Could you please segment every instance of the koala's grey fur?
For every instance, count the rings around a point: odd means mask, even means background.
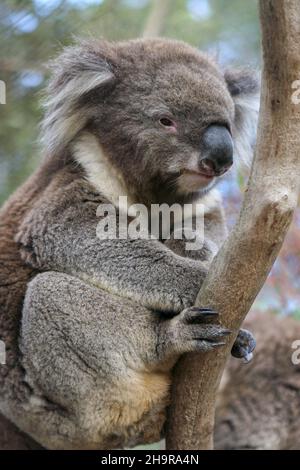
[[[10,199],[2,208],[0,222],[0,336],[7,346],[7,364],[0,367],[0,410],[3,415],[42,446],[53,449],[106,448],[129,446],[158,440],[161,436],[168,402],[172,368],[180,355],[189,351],[206,351],[220,345],[228,332],[217,323],[214,312],[191,308],[215,251],[226,235],[222,204],[213,183],[199,191],[191,191],[181,169],[193,163],[201,147],[201,136],[208,125],[218,123],[230,127],[239,154],[251,153],[255,134],[258,86],[251,72],[224,74],[212,60],[184,43],[158,39],[112,43],[93,40],[67,49],[53,64],[53,76],[49,87],[42,133],[46,154],[39,169]],[[116,202],[119,195],[127,195],[130,201],[149,205],[154,202],[194,202],[199,198],[205,206],[205,244],[195,257],[186,251],[180,240],[101,240],[96,237],[97,207],[102,202]],[[178,121],[178,135],[170,137],[158,124],[159,115],[172,113]]]
[[[300,409],[300,365],[292,362],[292,356],[295,351],[294,342],[300,340],[300,323],[292,318],[280,317],[270,313],[261,314],[257,313],[248,318],[244,325],[253,331],[257,339],[257,347],[253,361],[247,365],[230,359],[221,383],[216,416],[215,443],[216,449],[290,450],[300,449],[300,429],[299,425]],[[296,358],[299,359],[299,351]]]

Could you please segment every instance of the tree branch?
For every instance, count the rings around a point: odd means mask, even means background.
[[[263,284],[277,256],[290,223],[298,199],[300,167],[300,105],[292,102],[293,82],[300,79],[300,17],[299,0],[260,0],[260,11],[264,67],[263,65],[261,107],[258,134],[257,148],[248,185],[239,219],[234,229],[214,260],[208,275],[198,295],[197,305],[214,308],[222,314],[222,324],[234,331],[230,344],[220,350],[203,355],[188,354],[179,361],[174,374],[172,402],[169,412],[167,435],[167,449],[211,449],[213,445],[213,434],[215,403],[219,382],[235,336],[252,304]]]

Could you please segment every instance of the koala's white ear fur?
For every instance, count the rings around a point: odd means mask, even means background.
[[[255,72],[247,70],[227,70],[224,75],[229,91],[235,103],[235,122],[233,132],[233,136],[235,151],[235,161],[241,164],[248,169],[250,167],[253,155],[256,139],[260,99],[260,83],[258,75]]]
[[[41,140],[48,154],[54,154],[62,151],[70,142],[84,127],[91,116],[92,108],[91,104],[88,99],[89,94],[95,90],[101,91],[101,88],[106,91],[115,83],[115,77],[112,68],[102,51],[101,46],[96,42],[94,49],[90,44],[82,42],[79,46],[67,47],[60,56],[49,64],[52,74],[47,90],[47,95],[44,101],[45,115],[41,128]]]

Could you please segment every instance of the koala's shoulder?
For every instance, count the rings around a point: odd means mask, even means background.
[[[46,228],[51,226],[53,230],[65,226],[67,224],[76,223],[81,219],[83,223],[86,218],[94,217],[96,221],[96,211],[98,206],[104,199],[82,175],[71,167],[67,166],[56,172],[49,178],[48,183],[41,188],[34,202],[19,223],[18,230],[14,240],[22,247],[28,247],[27,251],[31,252],[30,248],[34,237],[43,234]],[[41,174],[40,178],[44,178],[44,174]]]
[[[27,218],[28,220],[40,213],[40,217],[48,217],[51,215],[58,218],[63,215],[67,210],[78,211],[78,218],[83,213],[95,207],[102,202],[106,202],[104,197],[85,179],[80,170],[67,165],[52,175],[47,184],[40,192],[31,210],[30,214]]]

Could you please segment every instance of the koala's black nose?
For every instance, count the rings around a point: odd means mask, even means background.
[[[209,175],[219,176],[226,172],[231,166],[233,162],[233,143],[231,135],[227,128],[221,125],[210,125],[203,134],[202,143],[202,158],[199,165],[201,170],[202,171]]]

